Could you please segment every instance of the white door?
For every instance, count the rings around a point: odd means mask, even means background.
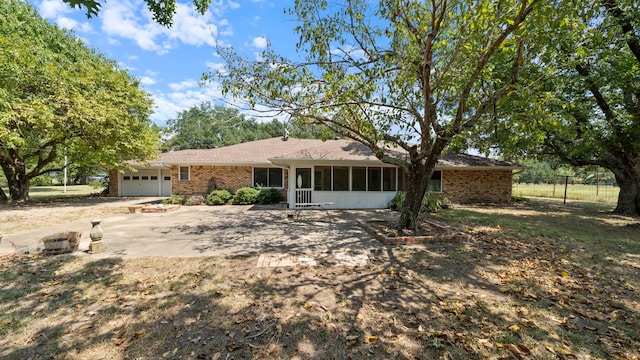
[[[140,170],[136,172],[125,172],[122,176],[122,185],[121,189],[122,191],[121,196],[159,196],[160,187],[159,185],[162,180],[158,175],[158,170]]]

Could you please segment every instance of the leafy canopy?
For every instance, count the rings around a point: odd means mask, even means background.
[[[124,160],[145,160],[155,155],[159,132],[152,127],[149,117],[152,105],[151,97],[142,90],[138,81],[112,61],[88,47],[74,35],[51,24],[40,17],[32,7],[17,0],[0,1],[0,164],[8,182],[11,198],[27,200],[28,194],[28,180],[46,172],[61,169],[62,157],[66,155],[70,164],[100,164],[110,168],[122,168]]]

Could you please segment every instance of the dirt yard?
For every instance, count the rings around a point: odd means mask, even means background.
[[[438,243],[408,247],[381,246],[370,249],[367,265],[349,266],[333,263],[319,263],[314,266],[257,267],[259,256],[143,259],[91,261],[90,257],[19,255],[0,258],[0,358],[13,359],[247,359],[363,359],[640,359],[640,219],[610,215],[597,208],[542,203],[503,207],[457,207],[434,215],[439,221],[473,235],[472,240],[456,244]],[[92,206],[67,204],[26,207],[17,212],[0,208],[0,218],[11,216],[11,226],[3,222],[1,231],[8,232],[35,225],[38,216],[46,216],[48,221],[63,221],[75,211],[96,211],[96,215],[124,211],[112,203]]]

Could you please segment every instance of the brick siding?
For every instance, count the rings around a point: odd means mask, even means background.
[[[507,203],[511,202],[512,190],[512,172],[509,168],[508,170],[442,170],[442,186],[443,196],[446,196],[452,203],[476,203],[480,202],[499,203]]]
[[[210,179],[214,178],[216,182],[216,188],[223,189],[227,189],[233,192],[242,187],[252,186],[253,168],[249,166],[190,166],[190,177],[189,181],[179,181],[179,166],[174,165],[171,167],[172,181],[172,194],[190,195],[195,194],[206,195],[207,190]],[[284,172],[284,188],[282,192],[286,198],[287,176],[287,169]]]

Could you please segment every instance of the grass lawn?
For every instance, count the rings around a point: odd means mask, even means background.
[[[65,192],[64,186],[34,186],[30,187],[29,195],[32,200],[54,199],[61,198],[68,198],[92,195],[101,193],[104,188],[102,187],[96,187],[89,185],[68,185]]]
[[[373,249],[368,265],[352,267],[330,265],[268,268],[256,268],[257,257],[122,259],[95,260],[91,257],[25,255],[0,258],[0,358],[138,359],[349,359],[640,359],[640,223],[637,218],[619,217],[606,212],[612,205],[571,202],[536,201],[510,207],[458,207],[435,214],[437,220],[474,236],[471,241],[460,243],[435,243],[417,247],[384,247]]]
[[[603,185],[568,184],[566,194],[567,199],[574,200],[596,202],[601,202],[615,204],[617,201],[619,190],[619,186]],[[564,199],[565,193],[565,185],[560,183],[555,185],[551,184],[513,184],[512,192],[514,196],[551,198],[560,199]]]

